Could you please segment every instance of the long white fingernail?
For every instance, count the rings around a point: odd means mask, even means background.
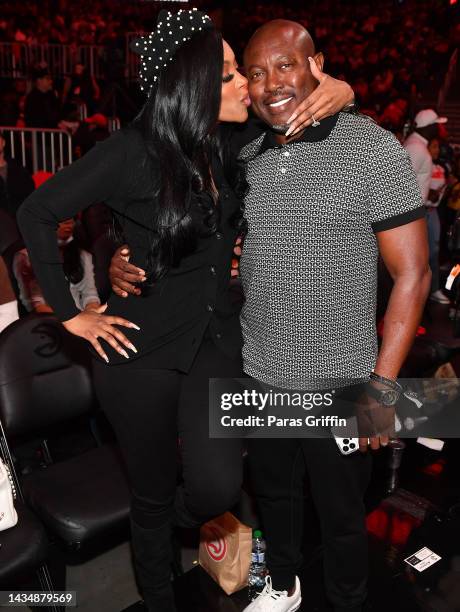
[[[130,344],[128,345],[131,350],[136,353],[137,353],[137,350],[133,344]]]
[[[293,129],[292,127],[293,126],[289,127],[285,134],[286,137],[290,135]]]
[[[121,349],[119,350],[120,354],[121,354],[127,359],[129,359],[129,355],[128,354],[125,350]]]
[[[103,355],[103,357],[107,363],[109,363],[109,359],[108,359],[107,355]]]
[[[132,323],[130,327],[136,329],[136,330],[140,330],[140,327],[139,327],[135,324]]]

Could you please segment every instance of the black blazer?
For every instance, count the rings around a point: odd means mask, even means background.
[[[115,133],[108,139],[97,145],[78,161],[60,171],[31,195],[19,210],[17,219],[45,298],[62,321],[68,320],[78,313],[62,269],[56,238],[56,228],[58,223],[94,203],[105,202],[112,210],[123,229],[124,236],[131,249],[131,262],[145,269],[152,228],[152,219],[159,204],[152,197],[151,167],[141,134],[136,129],[128,128]],[[234,300],[229,287],[231,263],[237,232],[230,219],[241,204],[224,178],[221,167],[213,168],[213,177],[219,192],[220,226],[217,233],[199,239],[197,249],[185,258],[156,284],[147,296],[122,298],[112,294],[109,299],[106,314],[119,315],[137,324],[142,330],[122,329],[138,350],[137,356],[130,357],[130,361],[147,355],[151,366],[188,371],[207,327],[216,342],[227,355],[235,357],[240,353],[242,343],[239,322],[240,304]],[[111,365],[128,362],[102,340]]]

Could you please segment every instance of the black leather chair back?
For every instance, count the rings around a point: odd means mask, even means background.
[[[7,327],[0,335],[0,418],[7,436],[26,435],[65,421],[85,413],[92,409],[96,403],[89,370],[90,356],[84,341],[69,334],[58,320],[51,315],[31,314]]]

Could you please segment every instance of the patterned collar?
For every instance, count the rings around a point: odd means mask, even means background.
[[[306,128],[299,138],[287,144],[293,144],[301,142],[318,142],[326,139],[330,135],[338,120],[339,114],[336,114],[322,119],[319,126]],[[271,131],[267,131],[264,137],[258,152],[259,155],[272,148],[280,148],[284,146],[276,141],[276,134]]]

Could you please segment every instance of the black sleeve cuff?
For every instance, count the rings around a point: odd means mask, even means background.
[[[384,231],[407,224],[418,219],[425,217],[426,212],[425,210],[425,206],[421,206],[404,213],[402,213],[397,215],[371,224],[372,229],[374,233]]]

